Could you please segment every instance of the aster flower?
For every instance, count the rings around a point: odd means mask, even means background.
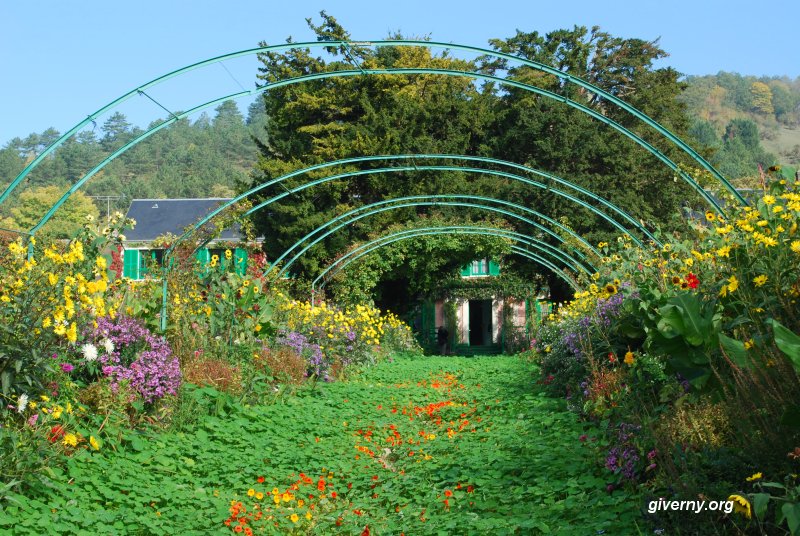
[[[29,398],[27,394],[23,393],[24,394],[19,395],[17,402],[17,412],[21,414],[22,413],[24,412],[28,404]]]
[[[98,352],[96,347],[92,344],[86,343],[81,348],[84,358],[88,362],[92,362],[96,360],[98,356]]]

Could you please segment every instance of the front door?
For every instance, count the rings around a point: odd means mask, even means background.
[[[491,345],[492,341],[492,300],[469,300],[469,344],[473,346]]]

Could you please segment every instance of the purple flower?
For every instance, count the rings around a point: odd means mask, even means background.
[[[181,374],[178,359],[172,355],[171,348],[163,337],[153,335],[139,320],[125,316],[119,316],[115,319],[104,317],[97,320],[97,327],[86,335],[97,343],[105,338],[112,342],[114,351],[101,357],[103,375],[112,378],[112,388],[116,388],[120,382],[126,381],[148,404],[164,396],[177,394],[181,379]]]
[[[66,363],[61,363],[60,366],[61,370],[65,373],[69,373],[73,371],[74,370],[74,366],[72,364],[68,363],[64,362]]]
[[[328,374],[331,364],[324,356],[319,345],[309,342],[306,336],[298,332],[281,330],[278,335],[275,341],[277,345],[290,348],[307,361],[309,365],[309,375],[314,374],[325,381],[329,381],[330,379]],[[352,337],[355,338],[355,332]]]

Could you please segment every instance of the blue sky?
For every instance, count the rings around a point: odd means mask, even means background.
[[[132,2],[85,0],[0,0],[0,143],[51,127],[64,131],[111,100],[154,77],[203,59],[256,46],[260,40],[278,44],[291,34],[297,41],[314,39],[303,20],[326,8],[359,40],[379,39],[398,29],[408,36],[430,35],[434,40],[484,46],[490,38],[512,36],[516,30],[546,32],[575,25],[597,26],[617,36],[656,39],[671,56],[662,62],[686,74],[707,74],[725,70],[744,74],[800,76],[800,2],[785,0],[739,1],[693,0],[623,2],[466,0],[345,1],[195,0],[139,0]],[[253,59],[227,62],[152,92],[157,101],[171,110],[189,109],[191,103],[253,85],[256,63]],[[119,109],[141,127],[165,113],[141,96]]]

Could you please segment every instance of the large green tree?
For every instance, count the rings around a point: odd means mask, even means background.
[[[322,162],[363,155],[418,153],[475,154],[482,151],[486,130],[492,121],[491,104],[494,96],[478,87],[468,78],[433,75],[390,76],[379,75],[328,79],[273,89],[264,95],[268,131],[253,183],[260,183],[293,170]],[[453,172],[417,172],[380,174],[329,182],[294,194],[258,214],[257,223],[266,238],[266,248],[274,257],[307,232],[347,209],[384,199],[403,195],[475,192],[487,187],[489,179]],[[376,51],[355,47],[348,49],[330,47],[325,56],[314,56],[307,50],[262,54],[259,79],[267,84],[285,78],[338,69],[436,66],[440,68],[475,70],[476,64],[445,55],[433,55],[425,48],[386,47]],[[305,256],[299,268],[302,273],[316,273],[322,265],[349,244],[366,236],[369,231],[415,217],[416,211],[409,209],[388,212],[338,233]],[[322,25],[309,24],[320,40],[348,39],[349,35],[334,18],[322,12]],[[340,172],[342,168],[297,178],[263,193],[266,198],[315,178]]]
[[[561,103],[519,89],[491,84],[479,84],[469,78],[422,75],[403,76],[375,75],[321,80],[272,89],[263,97],[267,124],[254,181],[255,185],[302,167],[347,157],[378,154],[439,153],[494,156],[551,171],[601,193],[649,224],[661,223],[678,210],[681,202],[695,196],[685,184],[674,182],[674,174],[632,141],[602,123]],[[261,213],[255,222],[267,238],[266,249],[274,257],[308,231],[349,208],[378,200],[413,194],[474,193],[518,201],[550,214],[597,241],[615,232],[587,210],[569,204],[554,195],[511,181],[480,175],[415,171],[334,181],[290,195]],[[686,134],[688,125],[683,104],[676,99],[684,87],[674,69],[653,67],[654,61],[666,55],[655,42],[617,38],[596,29],[578,27],[546,34],[518,32],[513,38],[491,41],[495,49],[545,63],[584,79],[627,101],[680,135]],[[382,47],[376,50],[353,47],[332,46],[316,57],[307,49],[261,55],[260,79],[264,83],[331,70],[400,67],[433,67],[497,73],[544,88],[589,106],[645,137],[665,153],[683,162],[681,155],[623,111],[612,106],[601,97],[519,64],[486,59],[470,61],[432,53],[426,48]],[[388,212],[333,236],[306,254],[297,271],[312,275],[352,242],[362,240],[371,231],[417,217],[415,210]],[[319,40],[347,40],[350,36],[335,19],[323,12],[321,25],[309,24]],[[311,173],[264,192],[260,199],[268,198],[323,174]],[[459,211],[452,216],[475,217],[471,211]]]

